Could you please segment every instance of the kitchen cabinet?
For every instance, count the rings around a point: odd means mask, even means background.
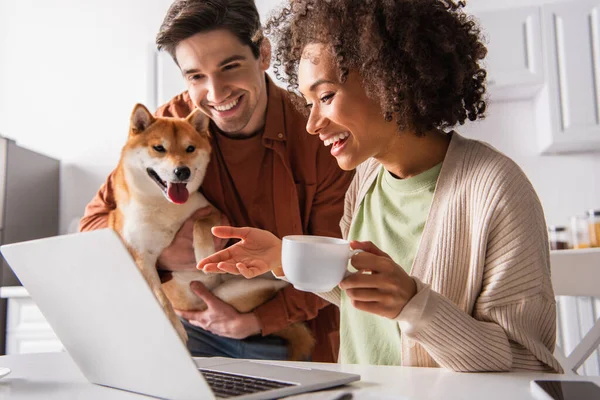
[[[537,126],[540,149],[543,153],[587,152],[600,150],[600,44],[599,17],[600,0],[579,0],[575,1],[547,4],[542,6],[542,18],[547,81],[542,95],[536,100]]]
[[[541,154],[552,154],[600,151],[600,0],[582,0],[560,1],[547,0],[529,7],[489,9],[485,11],[471,11],[478,21],[487,40],[488,56],[484,63],[488,72],[489,102],[525,99],[532,99],[534,103],[538,149]]]
[[[18,286],[12,287],[4,287],[0,289],[0,298],[8,299],[6,331],[6,355],[64,351],[64,347],[34,302],[29,295],[25,288]]]
[[[487,87],[490,101],[501,101],[521,99],[532,99],[544,84],[544,76],[542,44],[541,13],[540,7],[524,7],[520,8],[474,13],[475,17],[479,23],[487,43],[488,54],[484,62],[485,67],[488,73]]]

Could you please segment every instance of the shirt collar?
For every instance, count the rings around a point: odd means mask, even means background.
[[[278,141],[286,141],[285,116],[284,90],[276,85],[267,74],[265,74],[267,86],[268,100],[265,121],[266,121],[264,129],[263,138]]]

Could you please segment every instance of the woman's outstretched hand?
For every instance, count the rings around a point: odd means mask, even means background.
[[[199,261],[197,268],[208,273],[227,273],[239,275],[240,274],[247,278],[252,278],[278,268],[281,266],[281,240],[271,233],[267,231],[248,227],[236,228],[228,226],[217,226],[212,228],[213,235],[221,239],[239,238],[239,242],[204,259]]]

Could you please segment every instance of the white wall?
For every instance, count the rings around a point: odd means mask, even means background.
[[[91,1],[69,0],[2,0],[0,4],[0,41],[4,44],[0,56],[0,134],[17,140],[20,145],[62,160],[60,226],[61,232],[65,232],[73,218],[82,215],[84,206],[91,198],[109,172],[115,167],[127,134],[129,116],[135,102],[146,102],[148,85],[147,66],[148,54],[158,27],[169,4],[168,0],[101,0]]]
[[[0,133],[16,140],[21,145],[62,160],[61,207],[60,214],[61,232],[66,232],[71,221],[82,214],[84,207],[116,164],[120,149],[126,138],[129,115],[135,102],[149,102],[148,60],[155,36],[170,0],[1,0],[0,5]],[[461,131],[470,136],[486,140],[516,160],[530,177],[543,202],[549,222],[553,224],[566,223],[569,216],[593,207],[600,208],[600,155],[538,156],[535,147],[535,127],[532,104],[528,102],[492,104],[486,120]],[[279,0],[258,0],[257,4],[264,20],[270,9],[279,4]],[[492,7],[496,0],[471,0],[469,5],[480,8]],[[538,3],[542,0],[523,0],[528,4]],[[511,5],[526,4],[516,0]]]
[[[570,216],[579,214],[583,215],[585,210],[592,208],[600,208],[600,154],[590,154],[540,156],[537,151],[536,132],[533,103],[528,101],[521,102],[491,103],[484,120],[469,124],[465,127],[458,127],[457,131],[467,136],[488,142],[517,162],[532,182],[543,204],[548,223],[558,225],[567,225]]]
[[[0,134],[16,140],[19,145],[62,160],[60,230],[65,233],[74,219],[82,215],[84,207],[116,164],[127,134],[129,116],[135,102],[151,103],[149,65],[150,49],[154,49],[154,38],[171,0],[0,0]],[[263,18],[277,2],[276,0],[257,0],[257,4]]]

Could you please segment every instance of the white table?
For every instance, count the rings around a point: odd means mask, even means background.
[[[533,400],[529,390],[530,379],[568,379],[591,380],[600,385],[600,377],[575,377],[562,375],[527,373],[457,373],[441,369],[328,364],[302,363],[303,366],[310,365],[324,369],[330,369],[361,374],[362,380],[351,385],[357,387],[395,393],[408,399],[433,400],[483,399],[488,400]],[[10,367],[13,373],[0,380],[0,399],[20,400],[45,399],[67,400],[74,399],[99,400],[121,399],[138,400],[149,397],[94,385],[87,382],[67,353],[47,353],[45,354],[13,355],[0,357],[0,367]]]

